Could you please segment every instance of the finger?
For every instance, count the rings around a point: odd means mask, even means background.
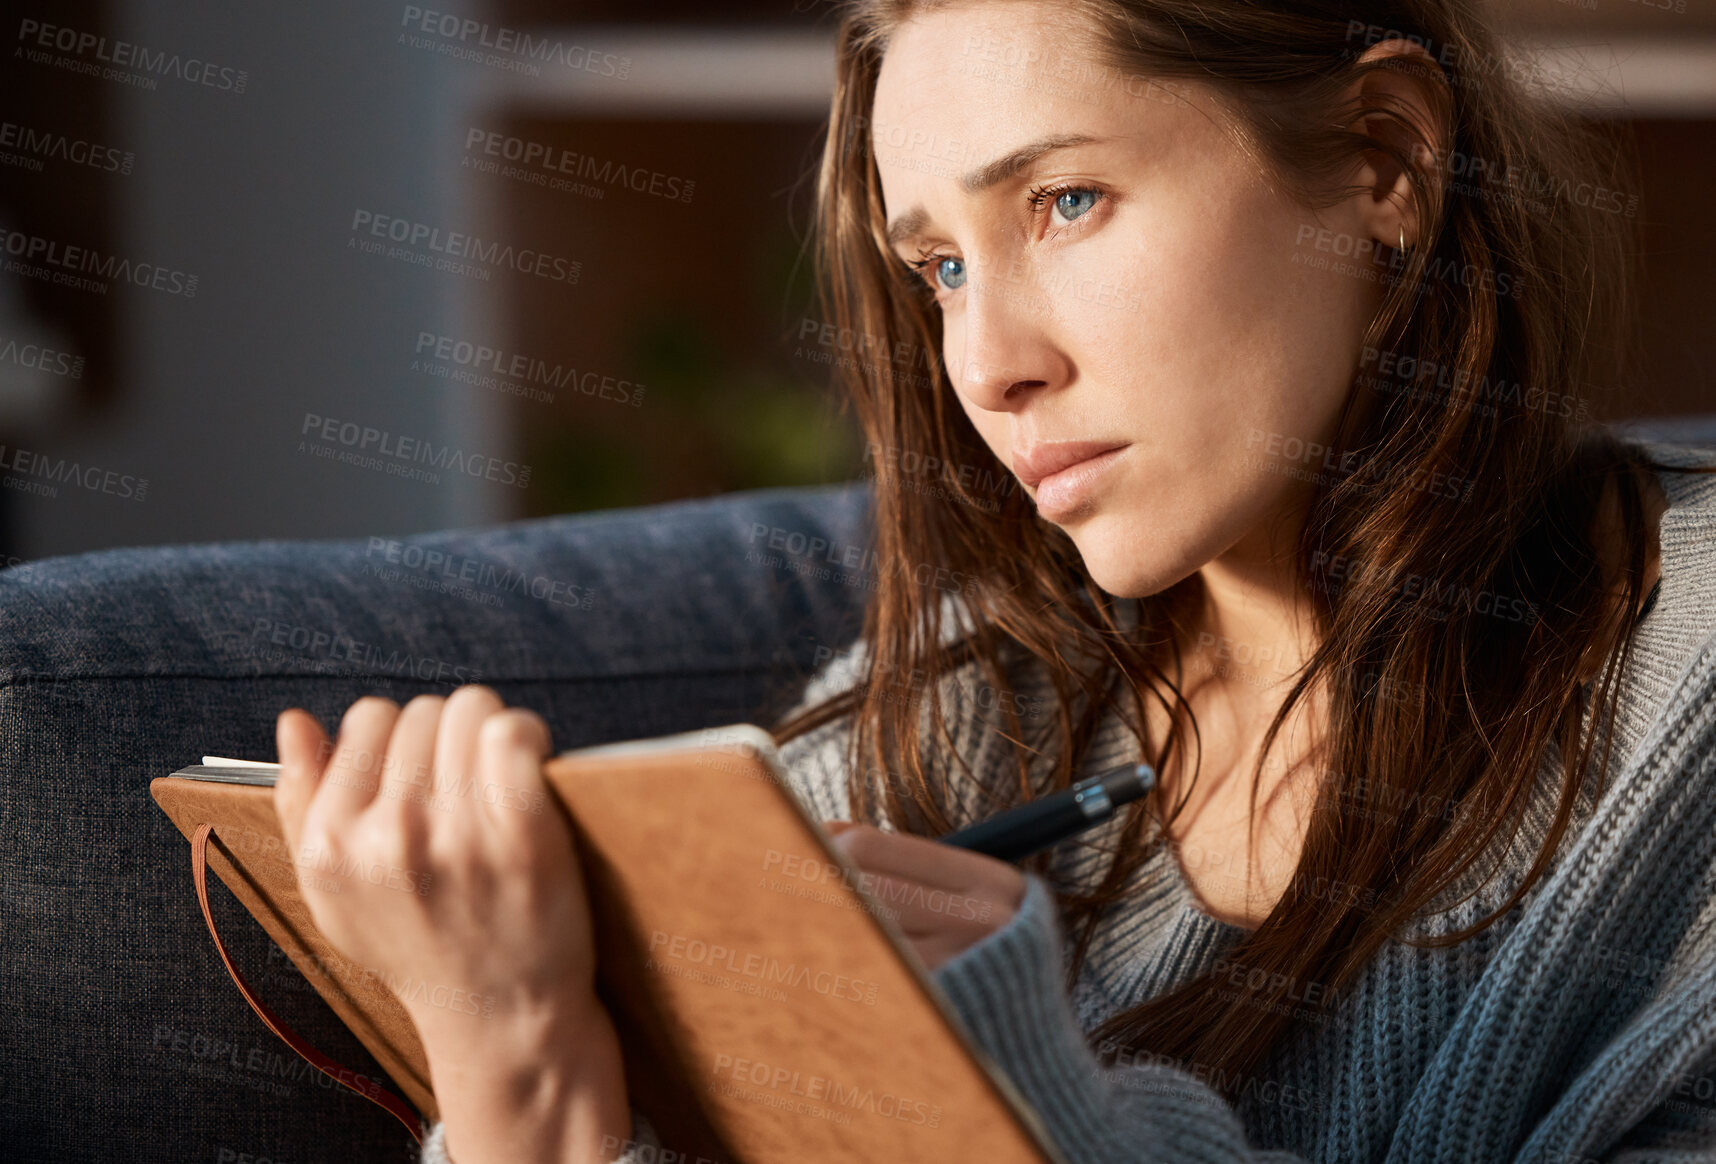
[[[374,799],[389,738],[400,709],[392,700],[378,696],[364,696],[351,705],[342,718],[334,747],[306,816],[306,823],[337,827],[348,823]]]
[[[323,763],[330,751],[330,742],[319,721],[302,708],[288,708],[280,713],[276,726],[276,740],[280,769],[273,790],[273,802],[289,852],[297,852],[305,815],[320,779]]]
[[[479,731],[476,798],[481,801],[490,821],[506,832],[528,828],[533,818],[543,815],[547,792],[541,765],[552,749],[547,724],[534,712],[520,707],[499,711],[484,720]]]
[[[867,871],[863,889],[895,923],[904,934],[914,939],[944,927],[941,916],[929,908],[931,888],[902,878]],[[946,890],[936,891],[944,900],[948,895]]]
[[[475,815],[479,810],[471,803],[476,785],[477,743],[480,727],[488,717],[504,709],[504,703],[492,688],[481,684],[465,684],[455,689],[447,699],[438,728],[435,747],[435,782],[438,804],[461,819],[477,819]]]
[[[423,693],[409,700],[394,722],[388,740],[376,797],[371,806],[400,818],[399,825],[404,828],[409,820],[421,820],[421,807],[431,785],[436,757],[438,724],[444,712],[445,697]]]
[[[1007,916],[1017,908],[1017,902],[1008,900],[1011,895],[997,887],[986,885],[966,890],[952,890],[903,877],[872,873],[863,888],[895,921],[903,933],[912,938],[928,937],[943,938],[961,943],[971,934],[987,932],[996,918]]]
[[[881,875],[888,875],[942,889],[963,891],[993,878],[995,858],[915,835],[883,831],[872,825],[858,823],[835,834],[834,841],[862,870]]]

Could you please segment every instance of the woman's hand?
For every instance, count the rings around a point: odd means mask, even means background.
[[[403,1003],[425,1044],[450,1153],[461,1164],[486,1160],[597,1159],[592,1147],[607,1133],[628,1139],[631,1129],[617,1038],[594,989],[595,957],[587,899],[569,828],[540,771],[551,745],[546,724],[528,709],[507,709],[491,688],[468,684],[446,697],[418,695],[402,708],[384,697],[363,697],[348,708],[333,744],[310,713],[288,708],[276,723],[281,772],[273,796],[303,896],[318,928],[338,950],[386,983]]]
[[[843,821],[824,821],[822,826],[833,835],[834,842],[871,878],[865,889],[893,914],[925,964],[932,971],[1012,920],[1024,898],[1025,880],[1019,868],[995,858],[919,836],[882,831],[872,825]]]

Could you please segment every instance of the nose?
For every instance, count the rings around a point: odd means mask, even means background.
[[[1016,411],[1043,391],[1065,382],[1068,372],[1065,358],[1044,325],[1052,313],[1031,279],[1017,277],[1011,269],[992,269],[969,274],[962,320],[963,350],[949,354],[957,388],[974,406],[990,411]]]

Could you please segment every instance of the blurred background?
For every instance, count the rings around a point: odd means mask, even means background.
[[[247,538],[391,535],[761,487],[846,480],[862,474],[862,440],[828,389],[831,344],[812,305],[807,233],[832,71],[832,12],[822,4],[500,0],[413,4],[322,0],[240,7],[203,0],[24,0],[14,5],[0,96],[0,565],[100,547]],[[1655,431],[1716,440],[1716,279],[1716,0],[1498,0],[1518,46],[1583,115],[1635,133],[1642,167],[1636,187],[1604,194],[1645,226],[1647,388],[1613,407]],[[420,448],[456,449],[473,472],[401,473]]]

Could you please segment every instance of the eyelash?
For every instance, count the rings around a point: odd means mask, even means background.
[[[1049,187],[1035,186],[1030,188],[1026,200],[1034,213],[1040,211],[1045,203],[1058,198],[1063,192],[1091,192],[1099,195],[1086,214],[1109,195],[1098,187],[1070,182],[1064,182]],[[945,259],[953,256],[931,252],[920,248],[918,261],[906,260],[907,266],[911,268],[924,287],[933,294],[939,291],[931,275],[926,275],[925,270]],[[1076,227],[1070,226],[1057,229],[1072,229]]]
[[[1045,202],[1058,198],[1060,194],[1071,191],[1090,192],[1101,194],[1103,192],[1093,187],[1080,186],[1072,182],[1066,182],[1047,187],[1032,186],[1027,194],[1027,202],[1034,210],[1040,210]]]

